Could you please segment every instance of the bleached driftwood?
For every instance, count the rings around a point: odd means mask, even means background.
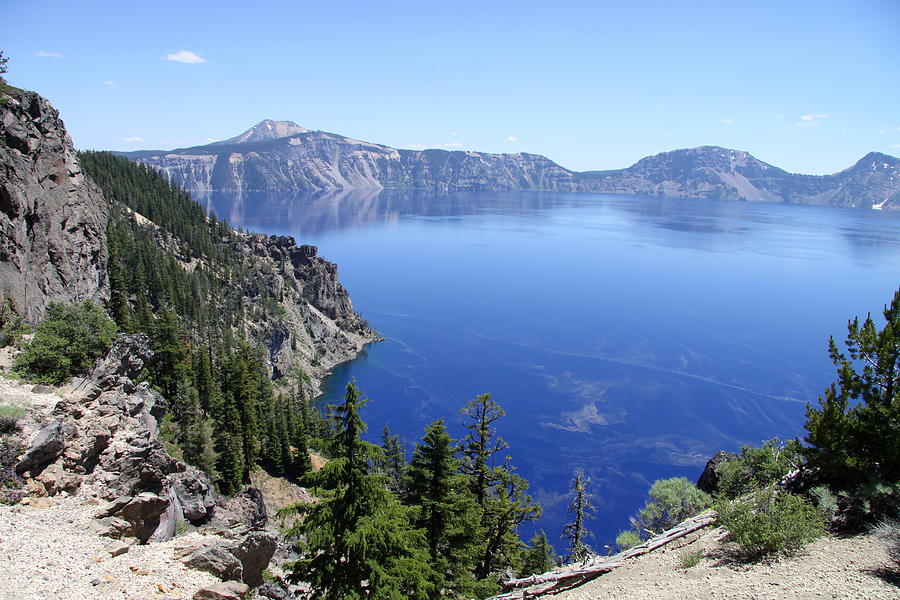
[[[621,566],[626,560],[652,551],[686,535],[709,525],[715,520],[715,511],[709,510],[696,516],[686,520],[641,544],[600,561],[575,567],[522,578],[509,580],[503,583],[504,593],[495,596],[490,600],[513,600],[529,598],[574,587]]]

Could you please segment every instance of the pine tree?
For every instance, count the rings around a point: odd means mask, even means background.
[[[220,491],[227,495],[232,495],[238,492],[243,484],[245,467],[242,441],[240,417],[236,406],[232,404],[226,404],[221,419],[217,421],[217,425],[214,432],[215,448],[217,455],[216,469],[220,475],[219,484]]]
[[[596,518],[593,514],[594,506],[590,503],[588,491],[590,480],[581,469],[576,469],[571,484],[573,499],[568,508],[568,512],[574,515],[574,520],[564,526],[563,539],[570,541],[568,558],[569,562],[577,562],[585,559],[591,552],[590,547],[585,543],[585,539],[593,535],[586,527],[586,520]]]
[[[117,229],[109,226],[107,234],[107,244],[108,252],[107,267],[110,289],[110,296],[109,307],[111,315],[121,331],[128,332],[133,331],[132,315],[128,300],[128,288],[119,248],[121,243]]]
[[[496,480],[496,476],[492,474],[493,456],[509,446],[494,430],[492,424],[506,414],[498,404],[492,400],[490,394],[480,394],[460,411],[469,421],[465,426],[469,431],[462,441],[460,448],[463,458],[461,465],[462,471],[470,476],[470,485],[480,507],[484,507],[489,486]]]
[[[289,508],[283,514],[298,514],[302,516],[288,534],[305,537],[296,543],[301,557],[290,565],[292,580],[307,582],[315,596],[327,600],[368,599],[372,600],[423,599],[432,597],[434,576],[430,566],[423,535],[409,524],[408,511],[385,486],[383,477],[370,473],[369,464],[377,454],[377,448],[360,438],[367,428],[358,413],[365,402],[354,384],[349,383],[343,403],[335,409],[339,425],[334,446],[334,457],[310,479],[318,502],[300,503]]]
[[[466,477],[458,473],[458,463],[453,448],[454,444],[445,427],[443,418],[427,426],[423,438],[416,447],[408,468],[406,488],[406,502],[415,508],[414,524],[424,529],[432,565],[439,576],[440,587],[448,589],[458,596],[467,596],[477,589],[473,573],[478,554],[479,530],[472,524],[478,522],[479,514],[478,507],[466,484]]]
[[[523,556],[522,566],[519,573],[519,577],[526,577],[535,574],[541,574],[549,571],[556,566],[557,560],[556,552],[550,543],[545,532],[542,530],[533,535],[529,542]]]
[[[495,430],[493,424],[506,413],[488,394],[481,394],[471,401],[460,412],[469,419],[465,426],[469,431],[460,444],[459,451],[462,455],[461,470],[469,479],[469,486],[481,511],[481,528],[480,556],[474,572],[476,580],[484,580],[499,570],[513,565],[516,561],[519,548],[518,528],[523,522],[536,519],[542,510],[527,493],[528,485],[526,480],[517,475],[508,457],[498,464],[496,455],[509,446]]]
[[[378,461],[378,466],[381,473],[387,476],[388,480],[388,487],[395,493],[402,495],[406,468],[406,463],[405,452],[399,434],[392,434],[389,425],[385,424],[382,434],[382,442],[381,446],[382,454]]]
[[[840,351],[832,336],[829,340],[829,355],[837,368],[838,380],[825,390],[825,398],[819,397],[820,409],[807,405],[807,447],[804,452],[811,466],[817,469],[822,479],[839,489],[847,489],[870,480],[893,482],[900,480],[900,289],[883,312],[885,325],[879,330],[870,314],[861,325],[858,317],[848,323],[848,334],[845,343],[847,354]]]

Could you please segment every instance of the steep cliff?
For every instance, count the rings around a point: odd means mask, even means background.
[[[310,394],[332,366],[354,358],[365,344],[377,338],[354,311],[348,294],[337,278],[337,266],[317,256],[316,247],[296,245],[293,239],[241,233],[209,220],[185,193],[172,189],[154,172],[105,171],[94,162],[82,163],[55,108],[35,93],[8,88],[0,112],[0,300],[10,298],[17,312],[33,323],[40,320],[49,301],[72,302],[90,298],[105,304],[110,301],[109,231],[119,231],[120,255],[128,249],[137,254],[156,252],[157,262],[150,266],[145,255],[141,266],[148,278],[137,282],[134,273],[127,274],[133,288],[125,301],[136,307],[140,296],[150,299],[153,312],[164,302],[179,310],[183,325],[205,338],[221,336],[227,328],[267,347],[271,372],[277,378],[297,367],[305,373]],[[182,282],[187,291],[168,289],[137,289],[142,285],[158,284],[163,263],[182,272],[169,280]],[[295,134],[303,128],[273,124],[266,135]],[[153,197],[155,208],[137,204],[136,196]],[[224,321],[227,311],[241,310],[240,320]],[[127,170],[137,165],[116,158]],[[172,204],[158,204],[170,194]],[[140,239],[148,243],[138,250]]]
[[[71,141],[56,110],[44,99],[31,92],[11,90],[4,97],[5,101],[0,108],[0,298],[10,298],[18,312],[32,323],[40,320],[48,301],[70,302],[90,298],[102,301],[108,299],[106,232],[107,204],[96,185],[83,174]]]
[[[410,189],[434,191],[519,190],[572,191],[812,204],[900,209],[900,159],[872,152],[848,170],[828,176],[793,174],[758,160],[745,152],[710,146],[672,151],[644,158],[626,169],[577,173],[564,168],[545,157],[532,154],[499,154],[438,150],[402,150],[319,131],[309,131],[291,122],[266,121],[224,142],[170,151],[142,151],[125,154],[130,158],[152,166],[193,192],[226,191],[292,191],[307,192],[374,189]]]

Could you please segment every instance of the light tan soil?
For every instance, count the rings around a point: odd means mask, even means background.
[[[725,546],[715,540],[715,533],[705,530],[691,535],[641,557],[627,561],[625,565],[579,587],[547,597],[556,600],[592,600],[606,598],[621,600],[708,600],[717,599],[740,600],[900,600],[900,588],[885,567],[888,563],[881,541],[871,535],[846,538],[825,537],[809,545],[797,556],[748,564],[738,562],[732,559]],[[682,566],[682,556],[701,549],[704,553],[698,565],[688,568]]]

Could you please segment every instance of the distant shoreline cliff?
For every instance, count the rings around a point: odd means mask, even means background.
[[[573,172],[536,153],[494,154],[467,151],[425,150],[406,150],[358,140],[331,133],[308,130],[291,121],[264,121],[230,140],[170,151],[142,151],[122,153],[129,158],[152,166],[191,192],[291,191],[304,192],[393,189],[424,190],[435,192],[524,190],[545,191],[569,191],[787,203],[900,210],[900,159],[872,151],[847,170],[824,176],[793,174],[760,161],[746,152],[711,146],[677,150],[646,157],[628,168],[604,171]]]

